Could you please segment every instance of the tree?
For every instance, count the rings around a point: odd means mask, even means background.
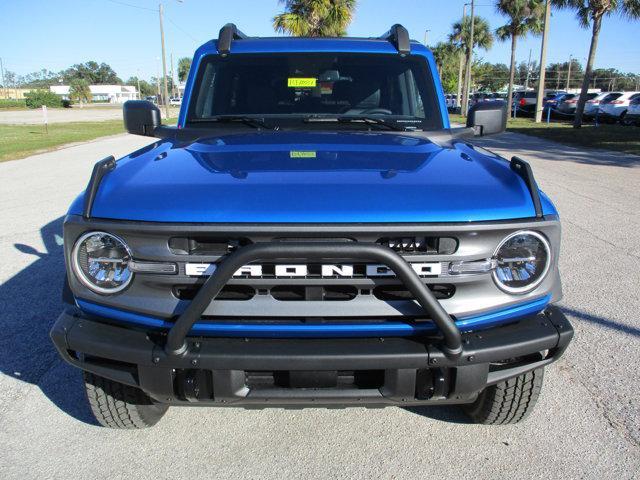
[[[574,128],[580,128],[582,124],[582,120],[589,86],[593,69],[599,37],[604,17],[609,16],[614,13],[630,19],[640,19],[640,0],[554,0],[554,3],[561,8],[576,9],[576,16],[583,28],[592,27],[592,35],[589,53],[581,91],[574,119]]]
[[[82,64],[75,64],[63,72],[61,72],[65,83],[71,84],[72,81],[78,79],[86,80],[90,84],[122,84],[122,80],[117,75],[110,65],[103,63],[99,64],[94,61],[89,61]]]
[[[357,0],[279,0],[285,4],[285,12],[275,16],[273,20],[273,28],[279,33],[287,33],[294,36],[311,37],[336,37],[346,35],[346,29],[352,20]]]
[[[471,51],[469,48],[471,33],[471,17],[469,16],[454,23],[452,27],[452,32],[449,36],[449,41],[454,44],[456,49],[464,54],[464,67],[463,71],[466,71],[467,66],[472,60],[471,56],[472,52],[476,47],[487,50],[492,47],[494,39],[488,23],[484,18],[474,15],[474,28],[473,45]],[[463,99],[469,89],[465,80],[463,86],[462,93]]]
[[[497,11],[508,18],[508,23],[500,27],[496,31],[496,36],[501,41],[506,41],[511,38],[511,52],[509,77],[507,99],[507,105],[511,107],[513,98],[513,89],[516,66],[516,49],[518,37],[525,37],[528,33],[541,34],[543,26],[544,6],[542,0],[499,0],[496,6]],[[506,114],[509,116],[510,107]]]
[[[178,60],[177,70],[178,80],[181,82],[185,82],[187,78],[189,71],[191,67],[192,59],[189,57],[183,57]]]
[[[430,48],[433,54],[436,65],[438,72],[441,76],[445,65],[453,59],[457,59],[456,49],[455,45],[450,42],[439,42],[434,46]]]
[[[509,67],[504,64],[493,64],[479,60],[472,63],[472,76],[474,80],[474,87],[481,91],[490,92],[501,91],[508,82],[509,74]]]
[[[135,76],[128,79],[125,83],[127,85],[133,86],[137,88],[139,87],[140,93],[139,91],[141,97],[150,96],[154,95],[156,93],[155,88],[152,84]]]
[[[564,90],[568,83],[568,88],[577,88],[581,83],[584,73],[582,65],[578,59],[571,59],[571,75],[569,79],[567,78],[569,74],[569,62],[553,63],[548,66],[546,70],[547,81],[546,83],[556,89]]]
[[[72,101],[77,101],[82,109],[84,102],[90,102],[92,99],[92,94],[87,81],[83,79],[74,79],[70,84],[69,96]]]

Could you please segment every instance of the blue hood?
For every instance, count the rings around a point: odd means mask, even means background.
[[[176,141],[164,141],[153,144],[118,161],[117,168],[105,177],[97,194],[92,213],[96,218],[159,222],[301,223],[424,222],[455,222],[484,221],[535,217],[534,206],[525,184],[510,168],[508,162],[475,150],[461,141],[450,148],[443,148],[421,136],[391,132],[271,132],[256,131],[217,136],[182,145]],[[82,197],[73,204],[71,213],[81,213]],[[554,213],[552,205],[543,197],[544,213]]]

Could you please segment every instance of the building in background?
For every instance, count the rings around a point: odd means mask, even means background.
[[[139,94],[137,91],[135,86],[121,85],[90,85],[89,87],[93,97],[93,101],[96,102],[115,103],[120,104],[130,100],[134,100],[139,99]],[[68,99],[70,87],[67,85],[55,85],[50,87],[51,91],[59,95],[64,99]]]

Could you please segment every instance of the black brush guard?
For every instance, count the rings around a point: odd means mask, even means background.
[[[459,358],[462,353],[461,333],[454,322],[423,282],[418,275],[404,259],[390,248],[379,245],[358,243],[283,242],[255,244],[244,247],[231,254],[218,264],[215,272],[203,285],[189,305],[176,321],[168,334],[164,352],[169,356],[181,356],[188,350],[186,338],[194,323],[199,320],[206,309],[239,268],[252,262],[285,261],[298,261],[302,262],[347,261],[372,262],[386,265],[413,295],[429,317],[439,329],[443,337],[440,348],[447,358],[453,360]]]

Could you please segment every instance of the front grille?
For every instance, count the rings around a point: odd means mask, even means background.
[[[179,266],[176,275],[138,273],[125,292],[106,298],[89,291],[71,276],[70,286],[75,296],[103,305],[127,311],[140,311],[159,318],[171,319],[183,312],[205,281],[212,267],[230,253],[248,245],[266,242],[358,242],[385,245],[393,249],[411,263],[450,315],[460,317],[512,304],[514,297],[498,290],[490,274],[450,274],[450,262],[483,260],[492,256],[501,241],[516,230],[534,229],[545,235],[553,246],[560,242],[560,223],[554,219],[446,224],[159,224],[92,219],[89,223],[81,217],[71,216],[65,222],[65,252],[68,257],[77,238],[88,231],[107,231],[124,239],[136,260],[150,262],[169,262]],[[361,260],[347,258],[333,261],[311,261],[294,275],[275,275],[275,264],[292,263],[275,261],[263,265],[257,275],[234,276],[204,312],[203,318],[236,321],[254,318],[288,321],[321,318],[336,321],[385,321],[410,318],[424,319],[424,311],[391,272],[378,271],[378,265],[364,265]],[[551,276],[538,289],[525,297],[539,297],[550,292],[555,277]]]
[[[234,251],[238,248],[253,243],[247,238],[233,238],[214,236],[197,236],[193,237],[173,237],[169,239],[169,250],[175,255],[181,255],[220,256],[225,255]]]
[[[457,249],[458,243],[456,239],[451,237],[419,236],[412,236],[410,237],[386,237],[378,239],[376,243],[389,247],[398,253],[403,254],[426,254],[436,255],[434,254],[447,255],[454,254]]]

